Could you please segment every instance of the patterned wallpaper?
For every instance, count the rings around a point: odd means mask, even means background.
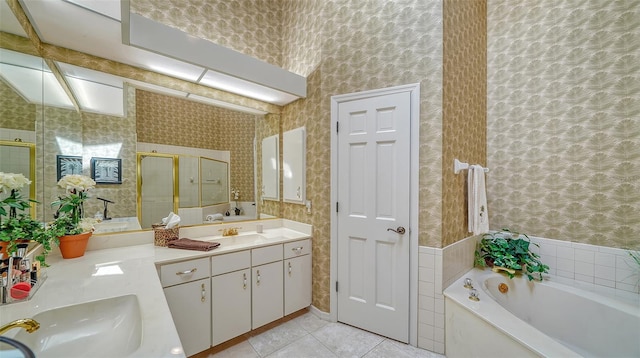
[[[330,96],[416,82],[421,82],[420,155],[420,203],[420,214],[420,244],[439,247],[441,243],[441,206],[442,88],[442,4],[438,1],[409,0],[389,2],[339,0],[312,6],[308,4],[298,6],[288,5],[297,11],[284,26],[283,33],[312,32],[317,39],[298,38],[300,46],[311,46],[309,50],[289,47],[283,58],[285,63],[298,63],[297,55],[302,57],[300,61],[316,68],[308,75],[308,97],[283,107],[282,118],[284,131],[304,125],[307,130],[307,197],[313,204],[313,213],[310,218],[303,205],[283,204],[283,218],[313,223],[313,305],[324,311],[329,311],[330,278],[330,217],[331,213],[330,192]]]
[[[282,51],[280,38],[282,18],[282,6],[280,1],[266,0],[166,0],[161,1],[153,0],[132,0],[130,10],[134,13],[175,28],[197,37],[205,39],[277,66],[281,66]]]
[[[138,141],[143,142],[208,149],[225,150],[230,151],[231,157],[230,187],[238,188],[241,194],[239,201],[254,201],[254,158],[253,145],[257,116],[203,104],[183,99],[140,90],[136,90],[137,130]]]
[[[584,0],[580,1],[526,0],[508,1],[488,0],[488,165],[491,169],[488,182],[491,229],[509,226],[537,236],[622,248],[640,248],[640,85],[640,1]]]
[[[467,171],[456,175],[453,171],[453,163],[455,158],[467,163],[486,165],[486,0],[468,1],[446,0],[443,9],[444,42],[443,81],[443,123],[442,174],[443,186],[442,201],[443,209],[442,222],[443,227],[442,248],[471,235],[467,231]]]
[[[58,195],[64,194],[64,190],[57,187],[57,177],[56,158],[57,154],[79,156],[83,156],[83,174],[90,176],[90,161],[92,157],[122,158],[122,184],[99,184],[88,193],[90,198],[85,204],[85,211],[87,216],[93,216],[97,211],[103,212],[103,202],[94,198],[101,197],[114,201],[109,207],[110,217],[125,217],[136,216],[136,147],[135,124],[136,119],[135,104],[135,89],[127,88],[127,114],[124,118],[84,112],[78,113],[74,110],[50,107],[44,107],[45,120],[42,133],[44,138],[44,167],[43,176],[44,198],[44,214],[47,221],[52,220],[56,207],[52,208],[49,204],[57,199]]]
[[[36,111],[36,105],[27,102],[16,92],[9,86],[4,81],[0,80],[0,128],[34,131],[35,129]]]

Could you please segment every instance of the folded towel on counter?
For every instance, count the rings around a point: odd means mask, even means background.
[[[187,238],[180,238],[182,239],[173,240],[168,243],[168,247],[172,248],[203,251],[209,251],[214,249],[221,245],[217,242],[209,242],[189,239]]]
[[[211,214],[206,216],[206,221],[210,222],[218,220],[221,221],[223,220],[223,215],[219,213],[215,213],[217,214]]]

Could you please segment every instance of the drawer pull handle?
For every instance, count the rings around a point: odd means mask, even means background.
[[[205,302],[206,296],[205,284],[202,284],[201,287],[201,302]]]
[[[259,287],[261,278],[260,272],[261,271],[257,270],[257,279],[256,283]]]
[[[290,277],[292,274],[292,266],[290,261],[288,264],[288,273]]]
[[[247,287],[247,278],[246,273],[243,273],[243,289],[246,289]]]
[[[197,268],[192,268],[194,269],[178,272],[176,272],[176,275],[184,275],[191,274],[197,271]]]
[[[303,250],[304,247],[302,246],[298,247],[297,247],[290,249],[293,251],[297,253],[298,255],[302,249]]]

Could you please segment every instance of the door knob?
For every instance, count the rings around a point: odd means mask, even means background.
[[[388,228],[387,231],[392,231],[398,234],[405,234],[406,231],[404,227],[400,226],[396,229]]]

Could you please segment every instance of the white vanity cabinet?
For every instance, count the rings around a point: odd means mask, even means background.
[[[279,244],[250,250],[252,253],[252,330],[283,317],[283,245]]]
[[[163,265],[159,267],[160,278],[168,305],[185,353],[189,356],[207,349],[211,346],[211,304],[210,299],[211,291],[209,275],[209,258],[198,259]]]
[[[251,330],[251,257],[250,250],[211,257],[212,315],[212,345],[214,346],[236,337]]]
[[[304,239],[306,240],[297,241],[284,244],[284,315],[288,315],[311,305],[312,283],[311,239]]]

